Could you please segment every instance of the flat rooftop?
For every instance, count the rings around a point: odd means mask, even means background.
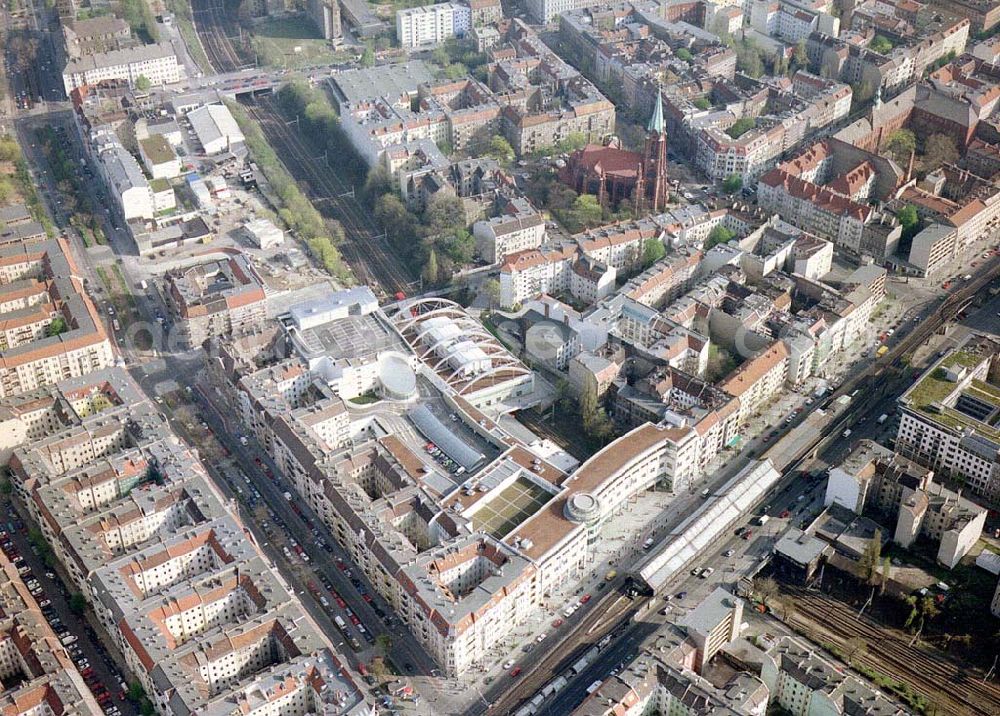
[[[434,81],[434,76],[422,60],[415,60],[394,65],[357,69],[336,73],[330,81],[342,103],[355,104],[383,97],[397,98],[402,96],[415,94],[420,85]]]

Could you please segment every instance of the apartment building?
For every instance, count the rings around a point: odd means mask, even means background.
[[[640,219],[610,224],[587,230],[573,237],[584,254],[618,270],[635,268],[641,260],[646,241],[651,240],[663,242],[664,232],[661,226],[649,219]]]
[[[874,712],[894,716],[905,716],[909,711],[886,696],[829,656],[806,642],[793,637],[780,637],[763,654],[760,676],[769,689],[771,701],[795,716],[805,716],[819,712],[841,714]]]
[[[154,86],[178,83],[182,78],[182,66],[178,61],[175,48],[171,42],[162,42],[153,44],[113,50],[85,55],[69,61],[63,71],[64,90],[68,96],[74,89],[90,85],[95,85],[108,80],[124,80],[134,87],[139,77],[144,77]]]
[[[90,133],[90,142],[97,164],[116,206],[117,212],[127,222],[135,219],[150,220],[155,216],[155,206],[154,193],[149,182],[136,159],[121,143],[113,127],[109,125],[99,125],[94,127]]]
[[[399,10],[396,14],[396,36],[401,46],[407,48],[429,47],[440,44],[453,37],[462,37],[472,29],[472,11],[468,5],[457,2],[448,2]]]
[[[164,427],[163,419],[122,370],[100,384],[62,386],[62,398],[73,405],[79,421],[16,450],[10,462],[16,491],[77,588],[93,604],[97,619],[160,714],[242,712],[256,715],[330,710],[359,716],[372,708],[332,652],[332,647],[275,571],[266,562],[192,453]],[[288,710],[275,711],[275,700]]]
[[[4,555],[0,554],[0,655],[0,678],[5,686],[0,698],[0,712],[7,714],[42,714],[54,716],[99,716],[104,713],[65,649],[41,612],[36,601],[18,573],[17,567]]]
[[[932,469],[939,475],[963,479],[968,490],[992,504],[1000,504],[1000,438],[995,421],[1000,395],[996,356],[1000,351],[1000,344],[994,336],[972,333],[968,338],[933,364],[899,399],[900,423],[896,439],[896,449],[900,454]]]
[[[859,514],[870,511],[885,519],[892,527],[893,541],[908,549],[919,536],[938,545],[937,561],[947,568],[954,568],[978,541],[982,533],[987,510],[933,481],[933,472],[871,441],[860,442],[842,463],[831,469],[824,504],[839,504]]]
[[[130,27],[123,19],[109,15],[62,23],[63,40],[67,56],[72,59],[124,48],[133,44]]]
[[[615,288],[616,269],[581,253],[576,243],[549,245],[508,255],[500,267],[500,304],[506,308],[543,294],[567,293],[589,306],[612,294]]]
[[[164,278],[166,287],[165,297],[176,318],[176,324],[180,331],[180,344],[189,349],[199,346],[210,337],[252,331],[265,321],[267,299],[262,282],[249,257],[241,253],[225,259],[215,260],[167,272]]]
[[[545,239],[546,231],[544,218],[525,197],[508,198],[498,197],[499,205],[496,216],[473,223],[472,232],[476,240],[477,251],[483,260],[491,264],[503,261],[510,255],[538,248]]]
[[[758,409],[784,390],[788,367],[788,350],[783,342],[777,341],[758,355],[750,358],[719,383],[718,387],[739,400],[739,424],[746,425]]]
[[[84,291],[68,245],[61,239],[0,245],[0,313],[3,319],[0,331],[0,399],[106,368],[114,363],[114,350],[95,307]]]

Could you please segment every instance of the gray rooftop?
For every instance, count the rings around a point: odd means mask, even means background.
[[[414,95],[419,85],[433,81],[433,75],[422,60],[414,60],[401,64],[358,69],[337,73],[332,77],[331,82],[337,91],[338,99],[349,104],[354,104],[387,96],[395,99],[403,94]]]

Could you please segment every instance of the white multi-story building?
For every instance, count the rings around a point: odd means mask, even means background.
[[[939,475],[963,479],[967,489],[995,504],[1000,503],[1000,434],[993,418],[1000,406],[1000,392],[995,367],[1000,348],[1000,339],[991,335],[972,334],[955,349],[936,362],[899,399],[901,414],[896,446],[898,453],[932,469]]]
[[[440,44],[452,37],[462,37],[472,28],[472,14],[469,5],[452,2],[409,8],[397,11],[396,18],[397,39],[403,48],[415,48]]]
[[[87,85],[93,85],[108,80],[125,80],[134,86],[139,77],[145,77],[154,87],[178,82],[182,79],[181,66],[178,62],[175,48],[169,41],[88,55],[71,61],[65,67],[63,73],[64,88],[67,95],[74,89]]]
[[[544,218],[530,203],[526,198],[518,197],[506,202],[497,216],[475,222],[473,226],[473,235],[476,240],[477,251],[484,260],[492,264],[503,260],[511,254],[537,248],[543,243],[546,234]]]
[[[99,168],[124,220],[129,221],[133,219],[152,219],[155,214],[153,191],[135,157],[123,147],[113,129],[108,126],[96,127],[92,135],[92,142],[98,161]]]

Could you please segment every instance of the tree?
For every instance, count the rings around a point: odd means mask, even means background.
[[[388,634],[384,633],[377,636],[375,641],[375,645],[380,654],[384,658],[391,652],[392,644],[392,637]]]
[[[424,212],[423,221],[432,235],[440,234],[465,228],[466,222],[465,210],[461,199],[455,195],[439,192],[430,199]]]
[[[644,244],[643,251],[643,267],[647,268],[664,257],[666,254],[666,250],[662,241],[654,237],[650,237]]]
[[[802,69],[808,67],[809,63],[805,40],[800,40],[796,46],[792,58],[792,64],[795,69]]]
[[[736,233],[719,223],[712,229],[707,238],[704,245],[704,249],[708,250],[717,245],[727,243],[735,238]]]
[[[432,286],[436,284],[438,280],[439,270],[436,252],[432,249],[429,254],[426,262],[423,268],[422,277],[425,283]]]
[[[777,583],[772,577],[763,577],[765,578],[755,579],[753,583],[753,589],[756,596],[761,599],[762,604],[767,608],[768,600],[776,597],[779,593],[779,588]]]
[[[849,665],[850,664],[854,655],[859,652],[863,652],[867,650],[868,645],[866,640],[859,636],[849,638],[844,644],[845,659]]]
[[[902,226],[902,237],[905,241],[911,238],[918,232],[920,225],[920,219],[915,207],[911,205],[907,205],[900,210],[897,214],[897,218]]]
[[[868,542],[862,555],[859,561],[859,566],[862,572],[863,577],[867,583],[874,584],[878,575],[878,569],[881,563],[882,534],[880,529],[876,529],[872,537]]]
[[[141,92],[147,92],[151,87],[151,81],[144,75],[140,75],[136,78],[135,85],[136,89]]]
[[[515,156],[514,151],[507,139],[500,135],[494,135],[490,141],[489,147],[487,154],[501,163],[506,164],[513,162]]]
[[[734,139],[738,138],[756,126],[756,119],[752,117],[743,117],[739,119],[730,127],[725,131]]]
[[[884,593],[891,576],[891,559],[887,556],[883,558],[881,578],[879,588],[880,595]]]
[[[376,221],[381,225],[387,236],[398,248],[406,250],[415,237],[415,232],[413,218],[399,198],[393,194],[384,194],[375,203],[374,214]]]
[[[689,62],[689,63],[693,60],[693,56],[689,50],[682,47],[675,52],[675,56],[679,59],[685,62]]]
[[[695,107],[701,110],[707,110],[711,107],[711,103],[709,99],[705,97],[698,97],[693,103]]]
[[[483,283],[483,292],[489,299],[491,312],[499,303],[501,295],[501,286],[499,281],[493,277]]]
[[[916,145],[916,138],[913,132],[907,129],[899,129],[890,134],[883,148],[891,154],[897,163],[905,165],[909,160],[910,155],[915,151]]]
[[[733,194],[741,190],[743,186],[743,180],[741,175],[735,173],[728,176],[723,182],[723,190],[729,194]]]
[[[375,54],[373,46],[370,44],[366,44],[365,50],[363,52],[360,59],[360,67],[369,68],[375,66]]]
[[[430,61],[441,67],[446,67],[451,61],[451,57],[444,46],[437,46],[432,52],[430,56]]]
[[[70,596],[68,603],[69,607],[73,613],[79,616],[83,614],[87,605],[86,599],[82,593],[78,592],[73,592]]]
[[[954,140],[948,135],[937,133],[928,137],[925,143],[922,164],[923,169],[927,172],[933,171],[945,164],[953,164],[959,160],[959,154]]]
[[[580,414],[584,430],[587,436],[603,444],[613,435],[613,425],[605,410],[599,403],[595,387],[589,384],[580,396]]]
[[[574,231],[596,225],[601,222],[603,215],[603,209],[600,204],[594,196],[588,194],[584,194],[576,197],[569,212],[569,222],[573,227]]]
[[[456,264],[463,265],[470,263],[474,257],[475,247],[475,239],[465,228],[459,228],[437,243],[445,252],[450,259]]]
[[[893,49],[893,44],[888,38],[878,33],[869,44],[870,49],[879,54],[885,55]]]
[[[370,168],[361,192],[364,197],[373,202],[379,197],[392,191],[392,179],[388,171],[381,163]]]
[[[67,325],[65,319],[58,315],[46,328],[46,335],[49,337],[57,336],[63,333],[67,330]]]

